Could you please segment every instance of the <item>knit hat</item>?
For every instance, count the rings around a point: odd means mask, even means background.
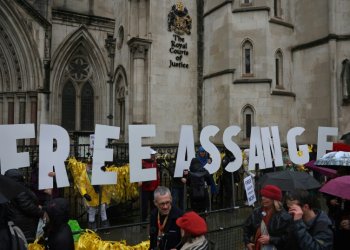
[[[193,236],[199,236],[204,234],[207,233],[207,225],[204,219],[201,217],[195,212],[191,211],[186,213],[181,217],[180,217],[176,220],[176,224],[185,231],[189,233]]]
[[[198,152],[206,152],[206,151],[201,145],[198,149]]]
[[[266,185],[260,190],[260,194],[265,197],[274,200],[281,201],[282,199],[282,192],[280,188],[274,185]]]

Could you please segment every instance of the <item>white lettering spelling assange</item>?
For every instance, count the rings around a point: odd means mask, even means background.
[[[58,187],[67,187],[69,183],[64,162],[69,156],[70,142],[68,132],[63,128],[57,125],[41,124],[40,128],[39,147],[39,189],[53,188],[53,179],[47,175],[55,168],[57,184]],[[271,168],[273,160],[276,167],[283,166],[282,153],[278,127],[252,127],[251,132],[248,170],[254,170],[257,163],[261,169]],[[0,159],[1,175],[9,169],[26,167],[30,166],[29,152],[17,152],[17,140],[35,138],[35,129],[34,124],[15,124],[11,125],[0,125]],[[142,145],[142,138],[153,137],[157,134],[155,125],[129,125],[129,148],[130,182],[148,181],[156,179],[156,169],[142,169],[142,159],[150,158],[150,147]],[[116,172],[104,172],[100,169],[108,161],[113,161],[113,149],[106,148],[108,139],[119,139],[120,127],[101,125],[97,124],[95,128],[93,164],[92,169],[92,185],[98,185],[117,184]],[[193,125],[182,125],[181,128],[174,176],[179,177],[190,164],[191,159],[195,156]],[[219,169],[221,161],[220,153],[216,146],[210,141],[210,137],[214,136],[220,131],[218,127],[210,125],[203,128],[200,134],[200,143],[212,158],[212,163],[204,166],[210,173],[214,173]],[[296,164],[304,164],[309,161],[308,145],[297,145],[296,138],[306,130],[301,127],[293,127],[287,133],[288,150],[291,161]],[[241,130],[239,126],[231,126],[226,128],[223,134],[223,145],[232,152],[236,159],[228,164],[225,169],[230,172],[236,172],[242,165],[242,157],[241,148],[232,140]],[[332,142],[327,142],[327,136],[338,136],[338,128],[330,127],[318,127],[318,146],[317,159],[332,149]],[[302,151],[304,153],[299,156],[298,151]],[[188,156],[186,161],[186,151]]]

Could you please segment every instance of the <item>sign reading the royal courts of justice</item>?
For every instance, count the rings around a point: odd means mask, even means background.
[[[186,59],[189,54],[188,45],[184,36],[185,34],[190,35],[192,26],[192,19],[188,13],[187,8],[180,1],[172,6],[171,10],[168,15],[168,31],[174,33],[170,42],[170,46],[169,51],[174,57],[169,60],[169,68],[173,67],[182,68],[189,68],[189,64],[183,61],[185,57]]]

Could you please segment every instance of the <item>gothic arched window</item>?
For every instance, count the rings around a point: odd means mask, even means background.
[[[242,71],[243,75],[252,75],[253,73],[253,46],[251,42],[252,41],[247,40],[245,41],[244,42],[242,48],[242,55],[243,69]]]
[[[282,11],[281,4],[281,0],[274,0],[274,16],[280,18],[282,17]]]
[[[253,108],[249,105],[246,105],[243,109],[243,113],[242,111],[243,117],[243,122],[244,134],[244,138],[246,139],[250,138],[251,132],[251,127],[254,126],[254,112]]]
[[[279,50],[278,50],[275,55],[275,72],[276,84],[276,88],[280,88],[283,87],[283,56],[281,51]]]
[[[90,83],[86,82],[83,86],[81,92],[81,109],[80,118],[81,130],[86,131],[93,131],[94,129],[94,91]]]
[[[116,83],[117,83],[116,96],[117,101],[116,114],[116,118],[117,124],[120,128],[120,133],[121,137],[124,137],[125,131],[125,106],[125,101],[126,89],[123,77],[119,76]]]
[[[76,91],[72,82],[67,82],[64,86],[62,93],[62,127],[66,129],[68,131],[73,131],[77,128],[75,128],[76,122],[75,124],[76,114]]]
[[[95,119],[95,105],[94,101],[95,95],[93,85],[92,76],[93,72],[90,65],[88,58],[82,50],[77,50],[65,67],[65,77],[67,79],[62,91],[62,113],[61,122],[63,127],[70,132],[79,131],[89,132],[94,131]]]

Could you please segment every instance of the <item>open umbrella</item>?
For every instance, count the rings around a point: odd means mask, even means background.
[[[350,139],[350,132],[343,134],[340,139],[340,140],[349,141]]]
[[[19,183],[6,176],[2,175],[0,175],[0,204],[4,203],[16,197],[19,193],[24,192],[28,189],[27,188]]]
[[[325,193],[339,197],[343,199],[345,199],[350,200],[350,176],[348,175],[344,176],[342,176],[332,179],[322,186],[319,191]]]
[[[320,183],[311,175],[305,172],[294,171],[286,170],[282,170],[284,171],[279,171],[267,173],[262,176],[259,182],[262,187],[269,184],[275,185],[279,187],[283,191],[291,191],[295,189],[304,189],[308,190],[312,189],[316,189],[320,187]]]
[[[336,142],[338,143],[333,143],[332,151],[341,151],[350,152],[350,145],[344,143]]]
[[[335,152],[330,152],[321,157],[320,159],[316,160],[315,165],[317,166],[321,166],[333,168],[338,168],[342,166],[346,166],[350,167],[350,152],[338,151],[333,151]]]
[[[337,175],[337,174],[336,170],[328,168],[320,167],[315,165],[315,160],[313,160],[303,165],[306,167],[321,174],[331,178],[335,178]]]

